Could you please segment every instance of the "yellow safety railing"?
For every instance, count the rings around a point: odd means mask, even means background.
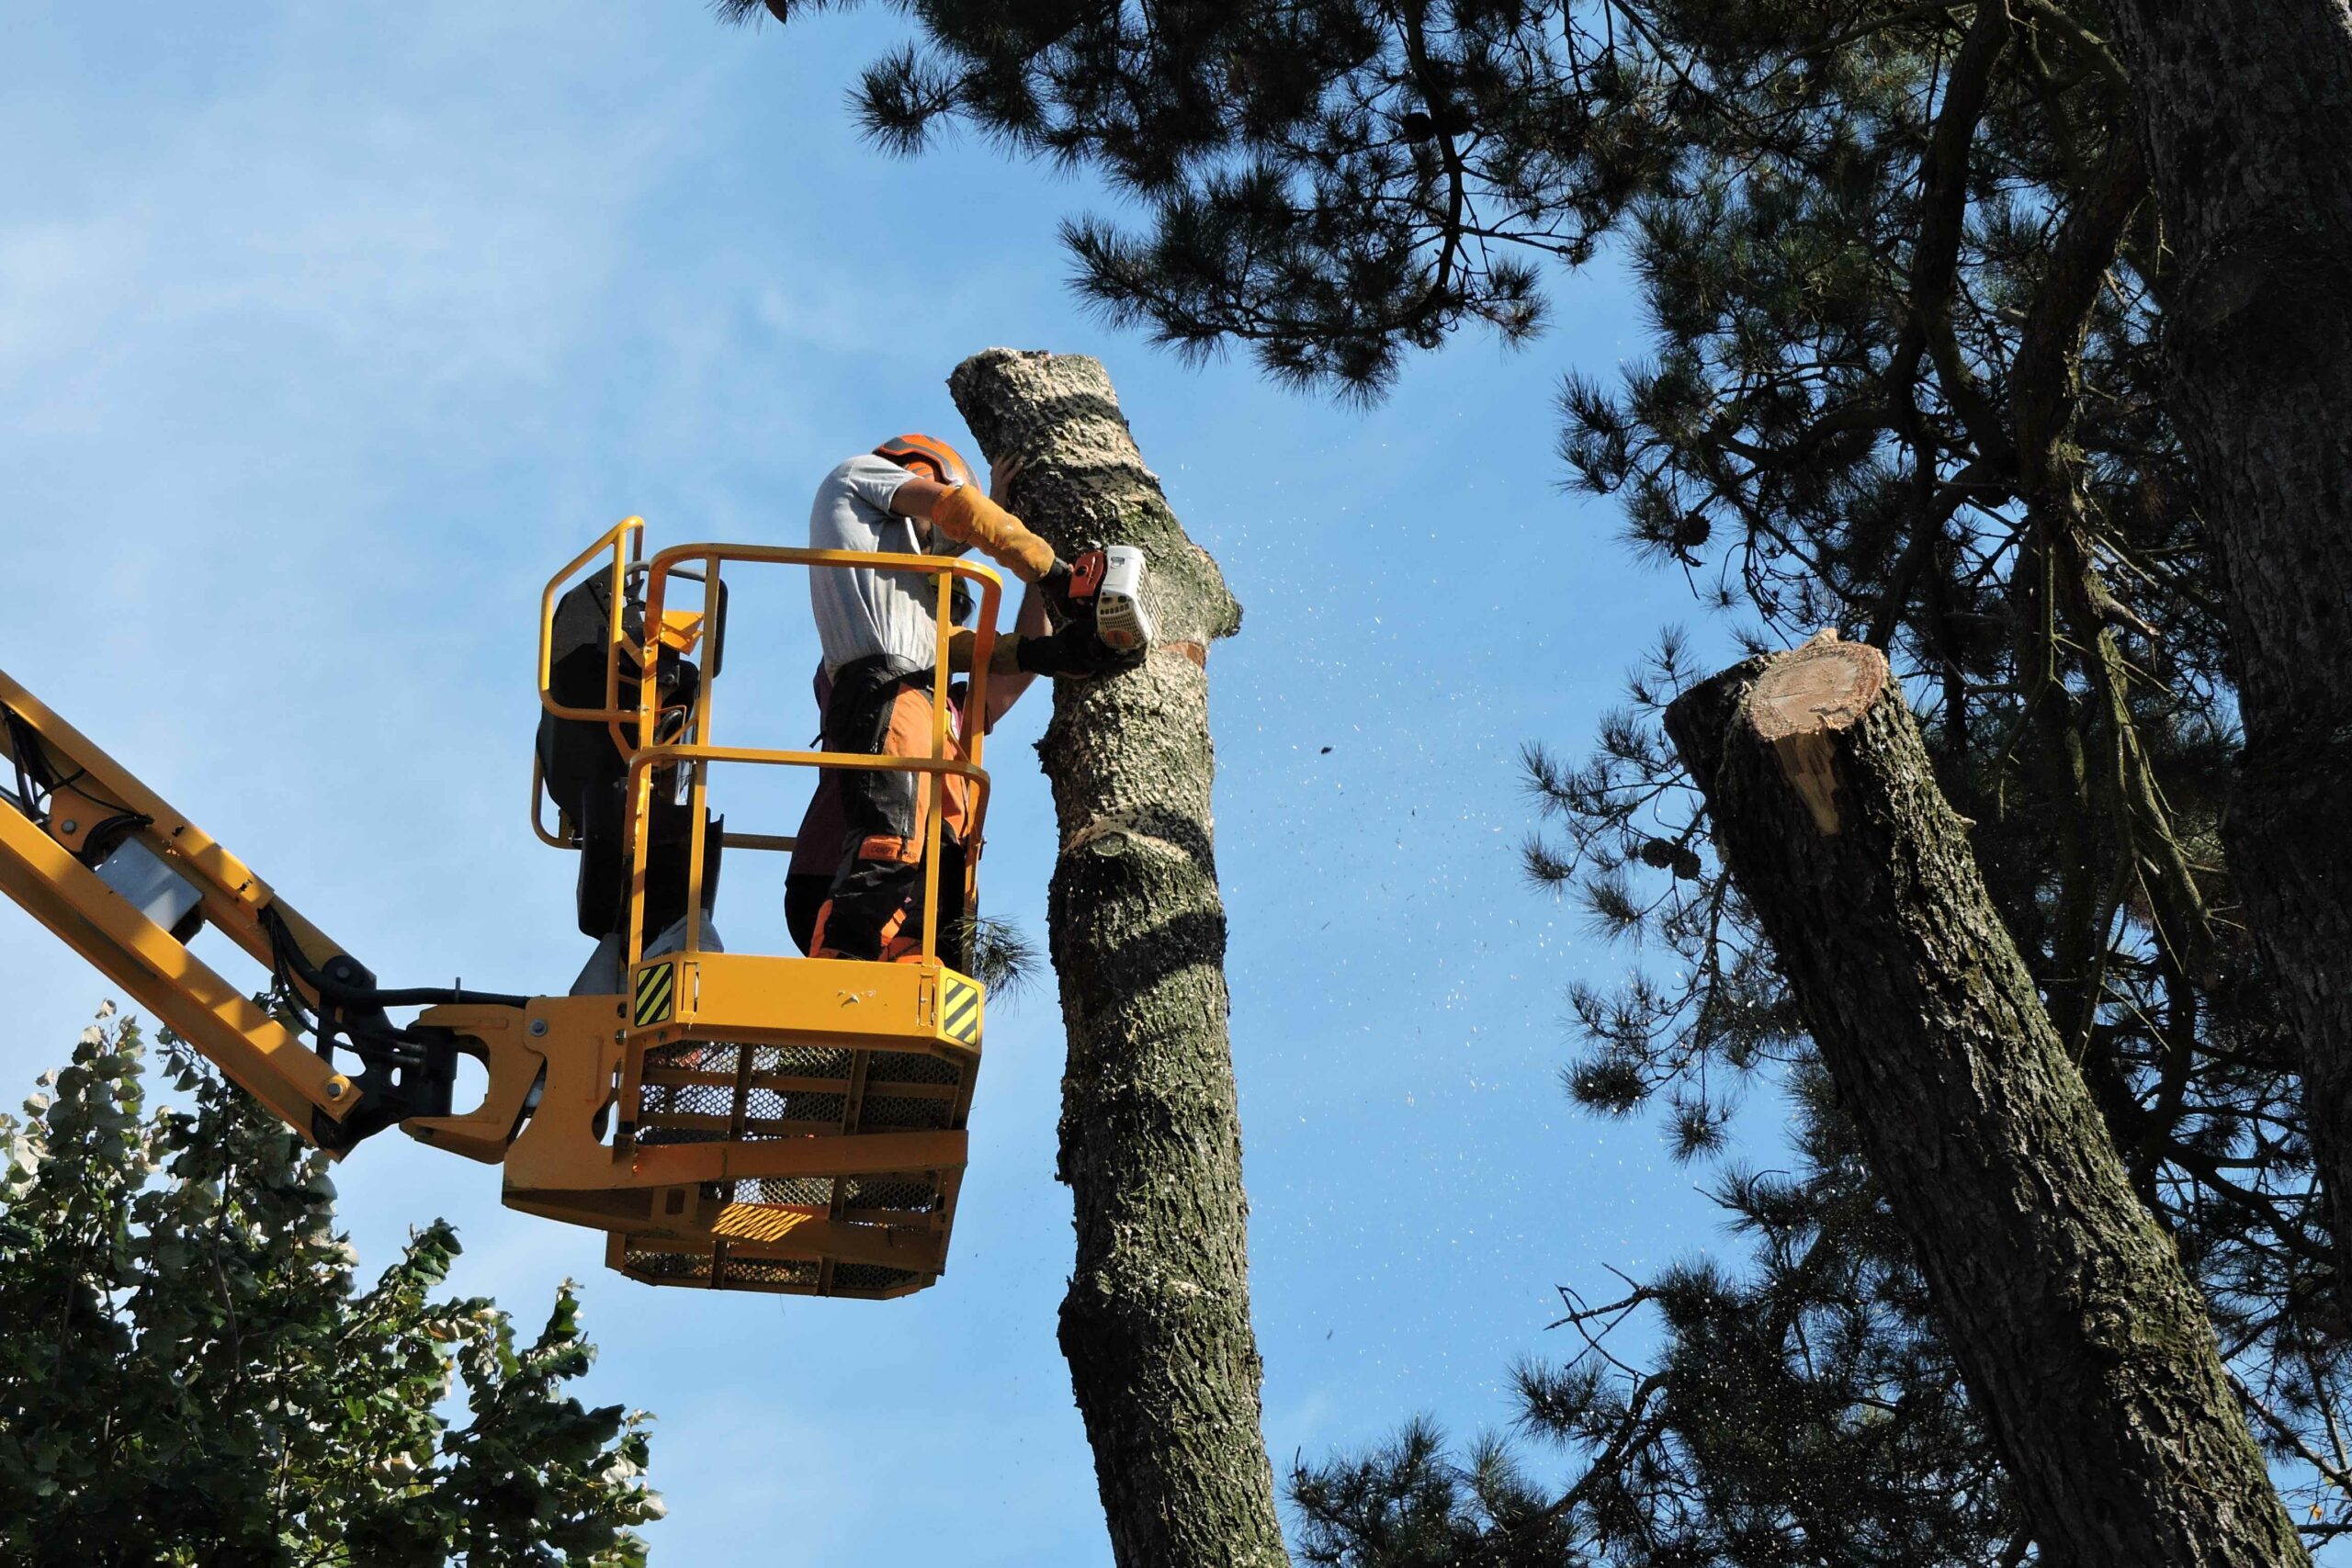
[[[643,519],[631,515],[615,525],[548,579],[542,593],[537,660],[537,688],[542,708],[560,718],[618,723],[635,718],[637,710],[619,706],[619,668],[616,660],[607,665],[604,706],[598,709],[572,708],[556,702],[551,695],[552,664],[552,625],[557,601],[571,577],[592,558],[610,549],[612,580],[607,645],[624,646],[625,583],[629,566],[643,561]]]
[[[644,521],[632,515],[615,525],[551,576],[543,589],[540,608],[537,673],[537,694],[543,710],[560,718],[606,723],[616,744],[624,752],[631,750],[621,726],[635,716],[635,710],[619,706],[619,661],[616,659],[607,660],[604,705],[598,709],[573,708],[556,702],[552,694],[552,625],[557,601],[574,575],[594,558],[611,551],[611,590],[606,645],[616,649],[624,646],[625,582],[628,565],[642,559]],[[530,819],[534,833],[542,842],[560,849],[576,848],[567,838],[549,832],[541,821],[540,807],[544,794],[543,768],[536,746],[533,754]]]
[[[689,768],[685,953],[701,952],[709,766],[723,763],[895,771],[917,774],[926,791],[922,954],[937,956],[940,839],[946,812],[945,777],[963,777],[972,791],[967,833],[974,847],[981,841],[989,785],[983,763],[988,673],[1003,587],[995,571],[952,557],[690,543],[643,557],[642,520],[632,516],[615,525],[552,577],[542,594],[537,669],[540,705],[560,718],[606,723],[628,758],[631,858],[627,962],[633,966],[643,955],[643,913],[654,773],[672,766]],[[711,739],[716,676],[707,671],[697,687],[682,739],[657,745],[654,739],[661,712],[654,665],[669,581],[701,565],[702,626],[717,636],[724,562],[903,571],[931,576],[936,584],[931,751],[928,759],[719,746]],[[628,577],[642,571],[645,637],[636,707],[619,705],[619,658],[608,661],[604,707],[572,709],[551,696],[553,617],[559,593],[579,570],[609,549],[613,581],[607,647],[627,649],[622,620]],[[948,730],[953,584],[958,577],[973,582],[980,597],[961,728],[962,759],[949,755]],[[729,832],[721,838],[727,847],[783,851],[794,847],[791,836]],[[535,750],[532,815],[535,834],[555,847],[573,847],[538,820],[543,783]],[[967,860],[967,898],[975,863]]]

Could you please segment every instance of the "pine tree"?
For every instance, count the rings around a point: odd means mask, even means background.
[[[17,1120],[0,1116],[9,1162],[0,1181],[0,1557],[32,1564],[390,1566],[531,1568],[643,1563],[645,1544],[628,1527],[660,1517],[660,1499],[643,1484],[647,1417],[615,1407],[586,1408],[563,1390],[593,1359],[568,1282],[537,1337],[522,1343],[506,1314],[486,1299],[434,1298],[459,1246],[445,1222],[424,1226],[371,1287],[356,1284],[354,1250],[336,1230],[327,1163],[166,1034],[162,1069],[191,1111],[146,1103],[148,1053],[135,1022],[101,1017]],[[460,1384],[468,1419],[454,1426],[441,1411]]]
[[[1102,544],[1136,545],[1149,558],[1156,642],[1143,666],[1103,680],[1056,684],[1054,716],[1038,750],[1054,791],[1061,846],[1051,889],[1049,931],[1069,1043],[1057,1173],[1071,1188],[1078,1249],[1058,1334],[1090,1440],[1115,1562],[1136,1567],[1265,1568],[1283,1560],[1272,1473],[1261,1431],[1261,1361],[1250,1317],[1238,1106],[1226,1020],[1225,921],[1211,832],[1207,649],[1239,628],[1240,612],[1213,559],[1189,540],[1136,447],[1103,367],[1087,356],[993,349],[959,364],[949,388],[992,468],[1016,467],[1012,501],[1065,559]]]
[[[2134,1191],[2075,1063],[1983,884],[1965,821],[1944,801],[1920,734],[1882,653],[1826,632],[1789,653],[1747,660],[1681,694],[1667,711],[1667,729],[1704,797],[1724,865],[1766,932],[1896,1219],[1915,1245],[1949,1341],[2047,1553],[2084,1568],[2281,1568],[2309,1562],[2235,1407],[2203,1309],[2168,1238]]]
[[[1655,327],[1655,357],[1616,382],[1566,378],[1561,454],[1579,485],[1620,501],[1631,549],[1689,582],[1753,649],[1787,646],[1826,625],[1886,649],[1923,724],[1940,790],[1966,818],[1989,893],[2144,1202],[2199,1283],[2247,1416],[2319,1540],[2351,1527],[2352,1465],[2336,1443],[2346,1323],[2297,1069],[2333,989],[2257,949],[2246,928],[2279,874],[2229,810],[2245,627],[2208,509],[2249,503],[2209,474],[2255,415],[2304,445],[2287,452],[2306,518],[2328,517],[2325,377],[2340,307],[2318,277],[2351,227],[2335,222],[2346,139],[2325,91],[2341,7],[2301,6],[2291,26],[2155,4],[2125,8],[2121,53],[2098,6],[2061,0],[1944,7],[1799,0],[1310,2],[1280,6],[924,6],[912,39],[865,73],[856,103],[879,144],[910,152],[938,125],[961,119],[1019,152],[1090,166],[1148,213],[1138,227],[1080,217],[1066,227],[1085,299],[1186,354],[1244,345],[1272,376],[1354,398],[1377,397],[1409,354],[1474,323],[1524,344],[1604,243],[1635,272]],[[1590,1353],[1531,1377],[1526,1420],[1597,1466],[1569,1483],[1582,1540],[1640,1561],[2017,1562],[2038,1549],[2006,1488],[1951,1374],[1923,1284],[1824,1082],[1778,957],[1711,852],[1708,822],[1658,719],[1695,673],[1669,635],[1581,764],[1532,750],[1529,779],[1555,829],[1529,845],[1528,870],[1669,962],[1572,999],[1586,1037],[1572,1090],[1603,1112],[1662,1103],[1679,1152],[1712,1156],[1740,1088],[1762,1076],[1807,1096],[1798,1170],[1784,1181],[1724,1171],[1719,1192],[1757,1242],[1747,1274],[1644,1280],[1631,1299],[1664,1316],[1668,1347],[1652,1367],[1614,1370]],[[2271,753],[2293,763],[2266,841],[2312,850],[2281,883],[2324,947],[2342,909],[2335,753],[2337,648],[2312,649]],[[2271,358],[2222,364],[2177,330],[2187,235],[2220,254],[2230,232],[2259,236],[2287,281],[2253,318]],[[2334,527],[2273,621],[2316,636],[2342,598]],[[1917,1496],[1917,1533],[1867,1541],[1821,1504],[1871,1496]],[[1756,1466],[1743,1433],[1776,1432],[1854,1466]],[[2250,514],[2267,570],[2298,518],[2283,490]],[[1315,1490],[1293,1490],[1311,1528],[1364,1520]],[[2285,144],[2299,185],[2251,179],[2267,139]],[[2203,366],[2209,401],[2184,433],[2178,391]],[[1901,1429],[1867,1464],[1854,1432]],[[1967,1478],[1945,1506],[1922,1477]],[[1421,1482],[1480,1471],[1419,1461]],[[2232,62],[2269,85],[2233,94]],[[1775,1557],[1765,1518],[1800,1543]],[[1492,1517],[1464,1490],[1458,1518]]]

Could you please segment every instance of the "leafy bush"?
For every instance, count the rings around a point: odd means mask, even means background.
[[[141,1081],[152,1065],[138,1026],[107,1006],[17,1119],[0,1122],[0,1558],[80,1564],[428,1565],[641,1564],[646,1547],[628,1527],[661,1516],[661,1500],[640,1479],[649,1457],[645,1414],[584,1406],[563,1390],[593,1362],[568,1280],[537,1337],[520,1345],[507,1314],[486,1298],[434,1299],[459,1245],[444,1221],[413,1233],[401,1258],[364,1291],[355,1283],[356,1251],[336,1230],[328,1162],[165,1033],[157,1065],[190,1109],[149,1105]]]

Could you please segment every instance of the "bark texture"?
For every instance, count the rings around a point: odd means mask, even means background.
[[[1059,1334],[1091,1447],[1116,1562],[1127,1568],[1285,1563],[1261,1422],[1261,1366],[1250,1321],[1240,1136],[1227,1022],[1225,919],[1213,861],[1206,647],[1238,628],[1240,612],[1214,561],[1186,536],[1134,444],[1103,367],[1091,357],[991,349],[959,365],[948,387],[991,466],[1019,460],[1012,507],[1067,558],[1089,545],[1125,543],[1146,549],[1159,642],[1143,668],[1100,682],[1055,683],[1055,713],[1039,750],[1055,797],[1062,844],[1050,894],[1049,931],[1069,1041],[1058,1173],[1072,1190],[1078,1248]]]
[[[1898,1220],[1914,1239],[1957,1359],[2022,1492],[2044,1556],[2081,1568],[2269,1568],[2308,1562],[2229,1390],[2207,1315],[2170,1243],[2135,1196],[2098,1114],[1984,886],[1962,824],[1940,795],[1918,729],[1876,649],[1824,637],[1789,654],[1749,660],[1694,688],[1671,705],[1667,728],[1708,799],[1722,855],[1773,945]]]
[[[2222,547],[2246,739],[2226,839],[2233,877],[2304,1045],[2309,1129],[2335,1214],[2340,1293],[2352,1294],[2352,6],[2335,0],[2113,0],[2116,27],[2132,75],[2140,127],[2177,276],[2165,306],[2171,408],[2197,475],[2205,518]]]

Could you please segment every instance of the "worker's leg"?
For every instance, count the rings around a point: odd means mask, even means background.
[[[831,892],[812,936],[815,955],[870,960],[897,955],[921,883],[921,857],[926,824],[925,792],[921,774],[892,770],[842,769],[841,773],[845,845]],[[913,671],[878,661],[846,667],[837,673],[825,720],[826,750],[881,756],[929,756],[931,704]]]
[[[939,880],[938,956],[949,968],[970,974],[973,929],[967,899],[967,847],[943,833]]]
[[[799,874],[786,876],[785,909],[788,931],[795,944],[806,955],[813,951],[817,922],[831,894],[831,879],[830,875]]]

